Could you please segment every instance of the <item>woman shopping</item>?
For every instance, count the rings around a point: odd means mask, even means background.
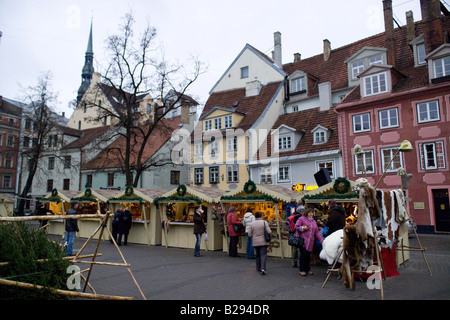
[[[201,241],[202,234],[206,232],[206,228],[204,222],[204,212],[203,208],[200,205],[195,208],[193,220],[194,220],[194,234],[196,238],[196,241],[194,249],[194,256],[197,257],[201,257],[200,249]]]
[[[252,239],[253,243],[256,253],[256,268],[258,272],[261,272],[261,275],[266,275],[266,270],[267,249],[270,244],[265,238],[265,230],[269,234],[271,234],[271,230],[267,222],[261,218],[263,213],[259,211],[255,213],[255,221],[251,224],[249,229],[248,234]]]
[[[304,212],[302,216],[297,220],[295,227],[298,236],[304,239],[304,245],[300,247],[299,269],[299,273],[301,276],[312,275],[313,273],[310,269],[310,258],[313,247],[315,240],[319,240],[322,244],[323,240],[316,222],[314,219],[315,212],[313,208],[307,208]]]

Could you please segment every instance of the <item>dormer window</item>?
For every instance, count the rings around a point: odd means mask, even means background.
[[[431,83],[438,83],[450,80],[450,43],[445,43],[424,57],[427,62],[428,60],[429,79]]]
[[[358,61],[351,64],[352,72],[352,77],[353,79],[357,79],[357,77],[364,69],[364,61],[362,60],[360,61]]]
[[[290,150],[292,147],[292,138],[289,134],[289,136],[285,136],[279,137],[279,150]]]
[[[299,77],[292,80],[291,83],[291,93],[297,93],[301,92],[306,91],[306,79],[303,75],[303,77]]]
[[[386,54],[386,48],[364,47],[354,54],[345,61],[347,65],[348,71],[348,82],[349,86],[356,86],[358,83],[358,78],[363,72],[369,68],[374,65],[380,64],[381,65],[386,64],[387,59]]]
[[[450,56],[448,56],[433,61],[434,67],[435,78],[438,78],[448,76],[450,75]]]
[[[311,132],[313,133],[313,144],[322,144],[327,142],[329,137],[329,130],[326,128],[320,125],[316,126]]]
[[[385,72],[381,73],[380,73],[364,77],[363,76],[363,81],[365,93],[365,96],[368,96],[377,94],[387,92],[386,73]]]
[[[421,35],[412,40],[410,43],[413,49],[415,66],[419,66],[424,64],[426,63],[425,58],[426,54],[424,40],[423,34],[421,34]]]

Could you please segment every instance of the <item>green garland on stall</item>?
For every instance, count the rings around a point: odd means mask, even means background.
[[[44,202],[55,202],[59,204],[61,201],[61,199],[57,198],[37,198],[37,201]]]
[[[251,180],[248,180],[245,184],[243,190],[248,194],[250,194],[256,191],[256,187],[255,183]]]
[[[110,202],[111,201],[131,202],[139,201],[139,202],[141,205],[144,204],[144,200],[140,197],[125,197],[121,198],[110,198],[107,202],[108,205]]]
[[[177,195],[181,197],[183,197],[186,193],[187,189],[185,185],[183,184],[184,185],[179,185],[176,190]]]
[[[223,196],[222,195],[221,200],[227,200],[232,201],[234,200],[239,201],[243,200],[248,201],[256,200],[260,200],[277,203],[280,201],[271,196],[267,195],[258,195],[256,196]]]
[[[355,193],[350,193],[352,194],[341,194],[321,195],[306,195],[301,199],[304,200],[318,200],[337,199],[357,199],[359,198],[359,194]]]
[[[158,197],[154,199],[154,203],[157,208],[159,204],[159,202],[168,201],[180,201],[187,202],[194,201],[198,204],[202,204],[202,200],[200,198],[196,197],[188,197],[174,196],[171,196],[167,197]]]
[[[79,202],[83,201],[94,202],[98,202],[98,200],[94,198],[83,196],[85,197],[79,197],[71,198],[71,201],[75,201]]]

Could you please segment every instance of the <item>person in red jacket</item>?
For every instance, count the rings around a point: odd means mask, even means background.
[[[239,241],[240,231],[236,231],[234,226],[240,226],[240,229],[242,229],[243,225],[241,221],[240,222],[235,212],[235,207],[233,206],[228,209],[230,210],[229,211],[227,217],[227,222],[228,230],[230,238],[229,249],[229,256],[232,257],[237,257],[238,255],[237,249],[237,245]]]

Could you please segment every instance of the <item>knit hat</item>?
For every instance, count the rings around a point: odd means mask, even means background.
[[[305,209],[303,205],[299,205],[296,209],[296,212],[298,213],[302,213],[306,210]]]

